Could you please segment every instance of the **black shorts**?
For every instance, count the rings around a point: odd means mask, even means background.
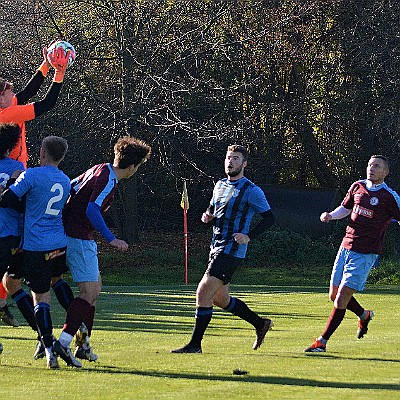
[[[225,285],[231,282],[234,273],[240,265],[242,261],[242,259],[235,257],[222,253],[214,253],[210,255],[207,267],[206,273],[223,281]]]
[[[0,280],[4,273],[8,270],[13,269],[18,270],[22,273],[22,261],[21,254],[18,250],[20,243],[20,237],[14,236],[8,236],[0,238]]]
[[[66,246],[65,248],[44,252],[40,252],[24,250],[24,275],[26,283],[34,293],[45,293],[49,291],[51,287],[51,278],[59,276],[68,271],[66,264]]]

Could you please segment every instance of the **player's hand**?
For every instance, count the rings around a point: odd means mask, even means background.
[[[44,47],[42,51],[43,57],[43,61],[42,66],[44,63],[49,70],[51,66],[51,65],[48,58],[48,50],[47,46],[45,47]]]
[[[239,244],[245,244],[249,243],[250,239],[248,235],[240,233],[235,233],[232,235],[235,241]]]
[[[332,216],[327,212],[325,212],[321,214],[320,217],[321,222],[329,222],[332,218]]]
[[[47,51],[47,47],[44,47],[42,52],[43,54],[43,61],[41,65],[39,66],[38,70],[41,71],[42,75],[45,77],[46,77],[51,66],[51,65],[48,59]]]
[[[68,64],[68,62],[72,52],[69,49],[66,53],[62,47],[56,47],[52,52],[47,55],[48,60],[52,67],[57,71],[66,71]]]
[[[207,211],[202,214],[201,220],[203,223],[207,223],[211,221],[213,218],[214,220],[214,216],[212,215]]]
[[[129,246],[128,245],[124,240],[118,239],[116,238],[110,242],[110,245],[121,251],[125,251],[127,250]]]

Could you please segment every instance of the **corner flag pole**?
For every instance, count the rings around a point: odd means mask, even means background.
[[[186,184],[186,180],[183,183],[183,189],[181,202],[181,206],[183,209],[184,232],[184,252],[185,274],[185,284],[188,285],[188,236],[187,215],[187,211],[189,208],[189,202]]]

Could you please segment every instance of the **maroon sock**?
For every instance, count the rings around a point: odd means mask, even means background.
[[[328,340],[338,327],[341,323],[345,315],[346,311],[346,309],[340,309],[334,308],[331,313],[329,317],[324,331],[321,336],[325,339]]]
[[[95,306],[91,306],[91,308],[83,321],[88,330],[88,335],[90,338],[92,330],[94,321],[95,311]]]
[[[353,296],[352,296],[347,306],[347,309],[351,311],[357,315],[359,317],[363,314],[364,310],[364,309]]]
[[[71,304],[68,309],[67,314],[66,321],[64,325],[63,330],[64,331],[72,336],[74,336],[81,324],[84,320],[87,314],[90,312],[92,305],[88,302],[82,298],[76,297]]]

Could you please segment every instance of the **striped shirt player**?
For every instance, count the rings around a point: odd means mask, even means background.
[[[196,297],[197,304],[195,325],[189,343],[182,347],[171,351],[175,353],[202,353],[201,343],[206,329],[211,320],[214,304],[249,322],[256,329],[256,339],[253,345],[254,351],[260,347],[272,323],[270,319],[262,318],[248,307],[244,302],[237,298],[229,295],[230,282],[234,273],[246,255],[248,243],[270,227],[274,222],[273,214],[262,190],[244,176],[244,169],[247,165],[248,152],[243,146],[237,145],[228,146],[225,161],[225,172],[228,177],[218,181],[213,190],[213,195],[208,208],[202,216],[202,222],[207,223],[213,221],[213,232],[207,269],[197,288]],[[262,219],[256,226],[251,229],[251,221],[256,213],[260,214]]]
[[[261,188],[257,186],[245,177],[243,177],[238,180],[232,181],[226,178],[217,182],[214,189],[212,198],[209,207],[209,211],[214,215],[213,224],[213,235],[211,243],[211,254],[222,253],[242,259],[245,257],[248,244],[244,243],[240,244],[234,240],[233,233],[238,232],[249,235],[251,222],[256,213],[263,214],[271,209]]]
[[[326,352],[326,343],[341,323],[347,310],[351,311],[357,315],[358,319],[357,339],[361,339],[368,331],[368,326],[374,315],[373,311],[364,309],[354,297],[355,292],[363,290],[371,269],[376,263],[379,255],[382,251],[385,234],[392,219],[398,220],[400,216],[400,197],[394,190],[390,189],[384,181],[389,172],[389,163],[387,158],[381,155],[375,155],[370,158],[367,168],[367,179],[357,181],[351,185],[341,205],[330,213],[324,212],[320,218],[322,222],[343,218],[350,215],[350,220],[346,228],[346,232],[336,257],[332,271],[329,292],[330,298],[334,303],[334,307],[329,318],[324,331],[305,352]]]

